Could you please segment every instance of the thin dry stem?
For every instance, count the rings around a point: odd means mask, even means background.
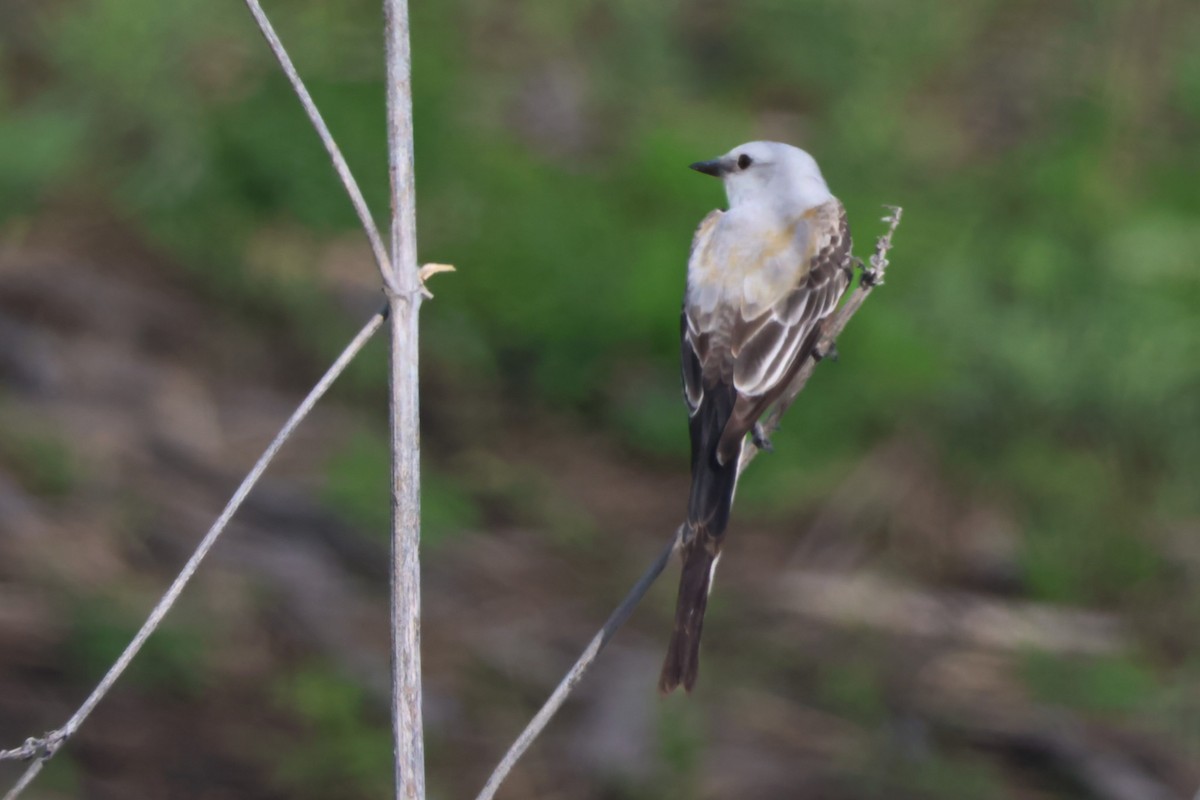
[[[594,637],[557,687],[519,736],[493,771],[476,800],[491,800],[513,767],[547,725],[617,631],[621,627],[664,569],[671,553],[677,548],[682,535],[681,527]],[[881,220],[888,224],[887,231],[878,240],[868,266],[864,268],[864,279],[827,325],[817,348],[826,353],[874,286],[880,285],[888,264],[887,255],[891,248],[893,235],[900,222],[902,210],[899,206],[884,206],[891,212]],[[762,420],[761,430],[766,436],[777,430],[783,413],[805,386],[818,360],[810,356],[783,397]],[[738,467],[739,476],[756,456],[759,449],[748,440]]]
[[[0,749],[0,761],[9,760],[27,760],[33,757],[39,753],[39,740],[30,737],[21,747],[6,750]]]
[[[18,783],[5,795],[4,800],[15,800],[41,770],[42,766],[78,729],[123,673],[148,639],[159,626],[243,502],[280,449],[340,374],[382,325],[387,312],[381,310],[365,325],[294,411],[248,473],[185,565],[149,615],[142,627],[81,706],[63,726],[37,739],[29,739],[22,747],[3,752],[5,758],[35,758]]]
[[[491,800],[510,771],[564,703],[604,647],[629,617],[634,609],[665,568],[680,539],[682,531],[678,530],[594,637],[548,699],[509,749],[478,796],[476,800]]]
[[[264,12],[258,0],[244,0],[245,3],[302,105],[304,110],[322,142],[362,224],[385,286],[394,293],[399,290],[393,279],[394,273],[380,234],[371,215],[361,191],[350,170],[346,161],[289,56]]]

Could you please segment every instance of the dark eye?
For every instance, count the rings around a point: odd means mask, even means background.
[[[753,159],[747,154],[741,154],[738,158],[737,163],[738,169],[745,170],[753,163]]]

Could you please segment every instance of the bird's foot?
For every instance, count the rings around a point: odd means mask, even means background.
[[[773,445],[760,423],[756,423],[752,432],[752,442],[758,450],[768,452],[773,452]]]
[[[827,359],[835,362],[839,360],[840,355],[836,347],[836,343],[831,341],[827,344],[819,343],[813,350],[813,356],[815,361],[819,362]]]
[[[882,271],[872,266],[868,266],[864,265],[861,274],[860,281],[860,285],[867,288],[873,288],[883,284]]]

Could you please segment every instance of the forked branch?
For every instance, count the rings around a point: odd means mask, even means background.
[[[340,149],[332,135],[258,0],[244,0],[246,5],[283,71],[326,150],[339,177],[349,197],[366,235],[385,286],[394,293],[398,292],[391,263],[379,232],[370,213],[363,195]]]

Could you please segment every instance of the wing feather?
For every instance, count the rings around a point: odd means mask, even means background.
[[[792,290],[763,313],[763,324],[746,323],[735,328],[752,332],[747,340],[739,344],[740,355],[735,361],[732,378],[738,397],[718,449],[718,459],[724,462],[737,457],[743,439],[769,405],[781,396],[817,341],[822,321],[835,310],[851,279],[851,242],[844,208],[834,200],[833,207],[815,221],[812,252],[808,266]]]
[[[760,324],[749,323],[743,327],[751,337],[737,348],[740,352],[734,368],[734,385],[740,394],[759,397],[772,393],[787,375],[788,368],[798,356],[803,344],[817,324],[833,311],[849,283],[848,267],[850,256],[848,233],[844,213],[839,207],[839,215],[822,226],[820,219],[813,237],[814,245],[810,263],[793,289],[764,313]]]
[[[717,457],[722,464],[737,456],[742,439],[769,405],[782,394],[818,337],[821,322],[834,310],[850,283],[851,241],[843,206],[834,200],[807,213],[793,225],[789,246],[781,246],[778,240],[763,244],[761,252],[770,252],[770,260],[752,271],[739,262],[746,250],[742,241],[722,233],[723,238],[713,239],[723,213],[715,210],[702,221],[694,237],[689,263],[689,286],[681,321],[682,372],[685,401],[694,420],[708,391],[734,391],[736,396],[719,443]],[[779,273],[796,275],[791,288],[771,289]],[[799,263],[787,267],[790,252]]]

